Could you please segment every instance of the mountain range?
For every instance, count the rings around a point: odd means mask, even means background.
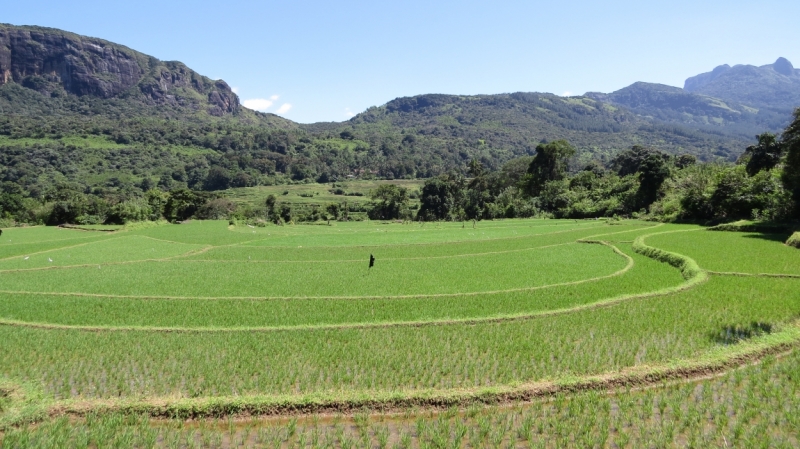
[[[650,118],[661,122],[683,124],[702,129],[717,129],[729,134],[748,137],[764,131],[780,132],[788,124],[792,111],[800,105],[800,70],[794,68],[788,60],[781,57],[774,63],[758,67],[750,65],[720,65],[712,71],[688,78],[683,89],[665,85],[639,82],[609,94],[589,92],[585,96],[627,108],[640,116]]]
[[[578,165],[594,159],[604,162],[621,150],[636,145],[651,146],[674,154],[689,153],[703,160],[735,160],[761,131],[780,132],[788,123],[793,109],[800,105],[800,72],[784,57],[767,66],[726,65],[687,79],[684,88],[640,82],[608,94],[594,92],[568,97],[532,92],[468,96],[432,94],[398,98],[360,113],[346,122],[303,124],[245,108],[225,81],[206,78],[177,61],[162,61],[118,44],[47,27],[0,25],[0,177],[33,191],[60,179],[117,191],[159,183],[164,188],[179,186],[210,189],[298,180],[332,181],[349,176],[428,177],[453,169],[462,170],[472,158],[493,169],[513,158],[532,154],[538,143],[566,138],[579,150]],[[126,163],[116,163],[123,153]]]

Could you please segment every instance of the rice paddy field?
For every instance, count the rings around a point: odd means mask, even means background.
[[[695,225],[627,221],[527,219],[484,222],[405,224],[370,221],[269,227],[231,226],[226,220],[103,229],[5,228],[0,239],[0,447],[621,447],[797,447],[800,443],[800,351],[800,250],[784,244],[789,235],[714,231]]]

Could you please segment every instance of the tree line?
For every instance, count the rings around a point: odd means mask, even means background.
[[[756,144],[747,147],[735,163],[699,163],[693,155],[685,154],[675,156],[638,145],[621,152],[606,164],[593,160],[571,173],[569,169],[577,150],[564,139],[537,145],[534,156],[514,159],[498,170],[488,172],[477,159],[468,164],[467,177],[456,171],[428,179],[420,191],[420,209],[414,214],[407,207],[407,192],[397,186],[385,186],[372,193],[374,218],[404,218],[420,220],[471,220],[539,216],[559,218],[646,217],[664,220],[723,220],[747,218],[780,221],[800,219],[800,108],[793,120],[780,137],[767,132],[756,136]]]
[[[666,220],[720,220],[742,218],[789,220],[798,218],[800,197],[800,109],[780,137],[766,132],[756,137],[756,142],[747,148],[735,163],[701,163],[690,154],[671,155],[656,149],[636,145],[606,161],[577,162],[576,149],[565,140],[538,143],[532,155],[515,158],[495,169],[474,158],[461,170],[452,169],[428,179],[418,193],[389,183],[371,191],[369,206],[336,204],[301,208],[270,198],[260,206],[242,206],[220,196],[215,190],[247,184],[230,178],[230,171],[202,162],[206,159],[162,151],[105,151],[105,159],[92,159],[100,169],[124,167],[143,171],[145,166],[173,167],[157,181],[131,183],[130,179],[111,177],[101,186],[93,187],[46,170],[42,176],[42,167],[59,164],[63,171],[71,166],[70,154],[91,160],[91,153],[67,147],[58,152],[35,146],[17,147],[3,153],[4,179],[0,184],[0,219],[9,222],[55,224],[125,223],[131,221],[166,219],[177,222],[189,218],[236,218],[274,222],[350,219],[361,212],[373,219],[442,220],[473,220],[541,216],[560,218],[631,217],[645,216]],[[411,197],[419,197],[419,208],[411,208]],[[342,140],[353,137],[343,133]]]

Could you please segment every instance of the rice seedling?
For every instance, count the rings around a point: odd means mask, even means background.
[[[481,223],[474,230],[457,223],[426,224],[338,223],[332,226],[237,227],[221,221],[124,229],[113,233],[37,228],[8,230],[0,246],[0,444],[4,447],[395,447],[620,446],[791,445],[797,443],[797,353],[683,387],[666,384],[643,391],[624,391],[610,394],[564,392],[548,401],[501,408],[447,401],[459,395],[490,401],[494,393],[523,385],[584,385],[591,378],[672,366],[707,357],[736,357],[740,348],[793,344],[800,299],[797,277],[726,276],[715,272],[800,274],[800,253],[773,237],[750,233],[706,232],[695,226],[629,222],[613,227],[599,221],[513,220]],[[183,426],[183,416],[224,416],[279,407],[313,410],[320,401],[372,405],[404,400],[446,407],[440,412],[413,411],[377,417],[367,411],[326,420],[293,417],[278,423],[228,420],[218,427]],[[74,411],[84,406],[97,413],[47,420],[32,428],[23,423],[39,419],[48,408]],[[145,414],[173,401],[172,411],[174,427],[152,423]],[[681,253],[698,261],[687,272],[648,257],[662,250],[679,254],[662,258],[682,267]],[[655,249],[644,255],[634,252],[630,243],[635,239]],[[617,247],[584,243],[580,240],[606,240]],[[378,260],[371,270],[365,262],[370,253]]]
[[[704,269],[723,272],[766,273],[800,275],[800,252],[793,248],[780,244],[787,239],[785,235],[753,233],[705,231],[701,230],[696,232],[683,232],[659,234],[647,238],[647,244],[692,257]]]

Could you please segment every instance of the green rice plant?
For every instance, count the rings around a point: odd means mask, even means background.
[[[647,237],[647,244],[656,247],[686,255],[694,259],[703,269],[722,272],[766,273],[800,275],[800,253],[793,248],[782,244],[786,238],[786,234],[772,234],[698,231],[692,232],[666,233]]]
[[[645,238],[651,235],[644,235],[636,238],[633,243],[633,250],[648,257],[671,265],[680,270],[685,279],[696,282],[701,281],[705,279],[705,274],[694,260],[682,254],[675,253],[671,252],[645,244]],[[660,234],[650,234],[657,236]]]
[[[357,299],[287,299],[263,301],[240,299],[144,299],[24,294],[5,294],[0,296],[0,317],[27,322],[93,326],[190,327],[229,329],[247,327],[275,327],[361,323],[394,323],[441,320],[476,319],[520,315],[588,305],[595,302],[624,295],[638,294],[679,285],[683,279],[677,271],[668,266],[639,255],[623,247],[623,252],[633,259],[633,267],[620,275],[571,285],[563,285],[514,292],[429,298],[402,298],[361,300]]]
[[[216,396],[250,394],[331,393],[344,390],[379,391],[472,388],[556,378],[565,374],[583,375],[695,356],[719,346],[708,334],[728,326],[743,326],[755,321],[777,326],[795,316],[800,300],[795,279],[737,278],[714,278],[692,289],[678,293],[538,319],[486,324],[354,329],[328,329],[263,333],[237,332],[196,334],[188,333],[92,332],[5,327],[0,327],[2,374],[11,378],[41,383],[47,391],[61,398],[145,395],[185,395]]]
[[[652,225],[631,224],[626,226],[602,226],[594,225],[575,228],[559,226],[531,226],[527,228],[496,228],[500,233],[489,238],[477,236],[476,232],[453,230],[437,235],[438,231],[416,230],[410,232],[378,230],[374,232],[344,233],[319,235],[321,245],[316,245],[308,239],[312,236],[302,231],[297,237],[303,239],[293,246],[275,240],[271,245],[259,245],[261,240],[238,245],[222,245],[186,258],[192,260],[217,260],[230,262],[289,261],[363,261],[365,254],[373,253],[382,260],[461,257],[470,257],[490,253],[505,253],[511,255],[532,249],[575,242],[580,239],[591,237],[606,238],[623,237],[633,239],[637,233],[652,229]],[[371,233],[381,236],[395,233],[399,240],[378,245]],[[460,240],[444,241],[425,241],[430,238],[458,237],[461,233]],[[353,242],[354,238],[369,238],[372,245],[360,245]],[[416,241],[410,238],[426,237],[426,240]]]
[[[57,236],[53,235],[42,236],[43,232],[38,232],[40,228],[15,228],[5,231],[0,239],[0,261],[5,261],[46,254],[51,251],[72,248],[79,248],[90,243],[113,239],[116,235],[92,233],[70,230],[64,230],[64,233]],[[38,239],[39,235],[43,238]],[[21,232],[30,230],[30,232]]]
[[[796,354],[740,369],[739,373],[699,382],[694,389],[663,384],[656,390],[619,392],[613,395],[563,393],[552,400],[505,409],[482,408],[477,402],[500,400],[505,392],[539,388],[592,388],[592,380],[605,376],[637,382],[637,372],[658,377],[660,368],[676,373],[698,360],[721,360],[732,363],[762,348],[785,349],[795,340],[800,278],[706,275],[706,270],[753,274],[793,274],[797,257],[782,241],[736,233],[708,233],[693,225],[657,225],[635,222],[612,227],[595,221],[513,220],[480,223],[475,230],[457,223],[425,224],[338,223],[334,226],[231,227],[225,222],[200,222],[125,230],[98,238],[72,238],[82,231],[36,228],[9,231],[12,258],[1,259],[0,332],[0,401],[1,445],[11,447],[133,447],[214,445],[388,446],[444,447],[528,444],[536,445],[641,446],[750,444],[758,439],[777,446],[797,441]],[[329,402],[342,406],[419,403],[446,407],[442,413],[418,413],[387,419],[385,427],[370,425],[376,418],[365,414],[312,424],[301,418],[279,424],[270,442],[250,423],[201,430],[184,426],[180,418],[312,409]],[[47,420],[35,428],[24,423],[42,419],[50,410],[95,411],[76,421]],[[103,266],[60,266],[55,270],[34,256],[60,261],[65,257]],[[173,416],[174,428],[153,426],[141,412]],[[379,254],[378,265],[367,271],[362,254]],[[577,240],[617,242],[618,250]],[[453,407],[467,400],[474,401],[464,413]],[[415,434],[407,431],[417,419]]]
[[[488,254],[465,258],[386,260],[369,270],[364,260],[332,263],[280,263],[267,265],[250,263],[233,264],[209,262],[197,263],[175,260],[109,265],[100,268],[96,265],[85,265],[63,270],[14,271],[4,273],[4,291],[63,292],[92,295],[158,297],[204,297],[277,298],[442,295],[514,290],[608,275],[625,268],[627,261],[606,247],[574,243],[522,252],[512,258],[502,254]]]
[[[0,271],[45,269],[86,266],[96,269],[98,265],[128,263],[143,260],[158,260],[177,256],[199,250],[204,246],[160,241],[141,236],[127,235],[123,234],[112,238],[89,241],[79,245],[72,245],[65,248],[55,248],[49,251],[30,254],[22,257],[0,260]]]

